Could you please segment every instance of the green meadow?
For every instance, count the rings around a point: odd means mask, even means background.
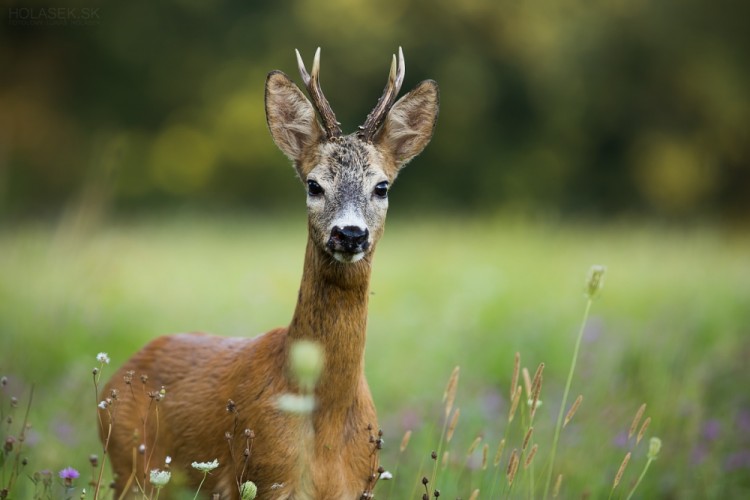
[[[741,498],[750,496],[750,234],[711,226],[679,227],[641,222],[583,223],[508,217],[434,219],[393,213],[375,256],[365,367],[385,437],[380,462],[395,478],[378,483],[375,498],[422,498],[424,475],[444,498],[468,498],[478,488],[480,498],[542,498],[548,470],[552,438],[586,302],[584,294],[587,273],[593,264],[607,266],[603,288],[590,307],[566,409],[580,393],[583,402],[561,434],[552,476],[562,475],[558,498],[627,498],[646,464],[650,437],[660,437],[663,446],[632,498]],[[253,336],[288,322],[294,308],[306,236],[304,216],[293,218],[182,215],[116,220],[86,231],[73,223],[15,225],[0,229],[0,376],[8,377],[0,395],[3,439],[19,435],[26,407],[30,403],[25,441],[5,446],[2,481],[6,484],[18,446],[28,461],[10,498],[33,498],[33,472],[73,467],[82,472],[73,499],[91,478],[90,454],[101,455],[92,372],[99,352],[107,352],[113,361],[102,369],[105,378],[147,341],[164,333],[202,330],[229,336]],[[529,467],[522,463],[510,487],[506,470],[513,448],[520,450],[531,412],[525,396],[512,423],[508,424],[515,352],[532,376],[543,361],[543,380],[531,443],[539,447]],[[452,440],[442,444],[435,473],[431,451],[437,451],[445,419],[443,392],[454,366],[461,366],[454,407],[461,410]],[[627,434],[638,409],[643,403],[649,423],[639,444]],[[613,480],[627,452],[632,453],[619,485],[612,491]],[[507,442],[496,466],[495,455],[502,438]],[[412,430],[409,444],[401,451],[402,436]]]

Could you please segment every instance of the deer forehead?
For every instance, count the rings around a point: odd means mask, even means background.
[[[308,175],[308,179],[313,178],[317,181],[338,186],[342,188],[352,190],[369,188],[371,184],[375,184],[387,179],[383,155],[372,145],[352,136],[348,136],[335,141],[326,142],[321,144],[317,164]]]

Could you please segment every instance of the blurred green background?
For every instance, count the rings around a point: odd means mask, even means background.
[[[298,81],[294,47],[310,62],[316,46],[322,47],[322,85],[346,132],[362,123],[383,89],[392,52],[403,46],[407,63],[404,92],[426,77],[439,81],[442,109],[433,142],[402,174],[391,193],[389,224],[375,261],[366,368],[387,441],[382,460],[388,470],[400,464],[396,484],[376,489],[381,498],[408,499],[429,461],[441,422],[440,395],[454,364],[463,367],[457,402],[463,414],[451,450],[458,459],[444,474],[443,492],[450,499],[481,486],[486,499],[489,477],[464,451],[478,434],[494,449],[504,432],[514,351],[530,370],[545,361],[544,403],[536,432],[542,457],[546,456],[582,311],[583,280],[590,264],[608,265],[604,294],[594,305],[571,395],[584,394],[584,404],[563,436],[557,465],[565,475],[562,498],[605,497],[624,452],[634,451],[624,483],[632,486],[645,460],[645,447],[622,439],[639,404],[647,402],[652,434],[664,439],[663,453],[639,488],[641,498],[741,498],[750,495],[750,382],[746,366],[750,351],[750,73],[749,2],[689,0],[595,2],[551,0],[207,2],[187,0],[155,3],[9,2],[0,9],[0,372],[11,381],[0,397],[5,413],[12,394],[24,404],[34,383],[27,471],[71,465],[85,471],[89,453],[96,453],[94,393],[89,375],[97,352],[108,351],[115,367],[155,335],[189,329],[248,337],[289,322],[299,281],[305,238],[304,193],[289,163],[271,142],[262,108],[265,74],[279,68]],[[416,434],[400,459],[398,442],[409,428]],[[3,428],[3,437],[18,434],[19,409],[14,424]],[[53,7],[73,8],[51,19]]]
[[[208,204],[226,207],[286,209],[297,193],[285,161],[268,138],[263,111],[263,82],[268,71],[280,68],[299,82],[293,50],[298,47],[307,60],[322,46],[322,84],[346,132],[355,130],[375,103],[386,80],[391,55],[401,45],[405,51],[407,70],[404,91],[427,77],[438,81],[442,91],[441,114],[433,145],[422,155],[423,173],[403,177],[399,204],[479,213],[505,208],[590,215],[642,214],[673,218],[747,219],[750,202],[750,66],[746,62],[750,44],[746,28],[750,7],[747,2],[686,0],[589,2],[576,0],[544,1],[469,0],[458,2],[420,0],[249,2],[164,1],[150,6],[135,2],[108,4],[80,1],[63,21],[32,18],[53,4],[46,2],[11,3],[4,8],[0,44],[0,211],[15,214],[50,212],[72,199],[89,196],[107,208],[141,209],[168,204]]]

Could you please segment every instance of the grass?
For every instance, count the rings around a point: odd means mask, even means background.
[[[446,415],[440,397],[454,365],[462,368],[455,404],[461,415],[451,442],[443,445],[452,461],[429,486],[440,489],[444,498],[468,498],[475,489],[489,493],[494,476],[505,480],[507,458],[523,437],[528,408],[508,427],[509,389],[516,351],[531,373],[544,361],[543,405],[535,412],[533,440],[540,448],[529,469],[520,468],[511,495],[528,496],[543,489],[549,471],[546,467],[584,305],[584,280],[591,264],[607,265],[606,285],[593,306],[583,337],[568,403],[580,393],[585,397],[572,420],[560,434],[552,482],[563,473],[560,497],[607,497],[625,453],[633,453],[613,498],[624,498],[638,481],[637,498],[736,498],[750,495],[750,397],[746,361],[750,353],[750,235],[707,227],[677,229],[645,224],[593,225],[531,222],[509,218],[466,220],[391,220],[378,250],[373,274],[366,369],[386,441],[380,461],[389,470],[399,463],[394,483],[377,485],[377,498],[418,498],[425,491],[420,478],[433,476],[432,451],[437,450]],[[90,454],[99,452],[90,376],[98,351],[108,352],[115,367],[156,334],[201,330],[227,335],[252,336],[290,321],[299,282],[305,239],[305,220],[277,220],[255,217],[182,217],[117,222],[87,233],[40,224],[5,228],[0,231],[0,375],[8,375],[8,385],[0,395],[5,415],[15,411],[11,430],[16,433],[32,384],[35,388],[24,449],[29,461],[18,484],[23,497],[33,491],[27,473],[70,466],[87,472]],[[626,437],[634,415],[643,402],[651,422],[646,438],[637,446]],[[648,458],[649,436],[659,435],[664,445],[655,463]],[[502,438],[508,439],[502,462],[493,470],[492,456]],[[490,465],[482,472],[483,444],[488,444]],[[402,454],[399,443],[406,430],[413,433]],[[483,438],[470,457],[465,454],[477,437]],[[19,398],[18,408],[9,410],[10,394]]]

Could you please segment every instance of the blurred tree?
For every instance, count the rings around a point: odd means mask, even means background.
[[[6,215],[56,211],[72,201],[98,193],[98,206],[118,209],[190,202],[253,207],[284,207],[300,192],[285,158],[275,150],[265,127],[263,92],[265,73],[278,67],[297,79],[294,47],[310,58],[316,46],[323,47],[322,82],[345,129],[352,132],[371,109],[386,80],[390,54],[403,45],[408,69],[405,90],[426,77],[441,83],[441,115],[435,139],[418,163],[422,173],[405,172],[398,187],[411,194],[398,202],[430,205],[443,210],[552,210],[570,214],[654,214],[668,218],[721,217],[747,220],[750,209],[750,67],[745,63],[750,44],[744,21],[750,17],[750,4],[728,0],[619,1],[594,4],[580,0],[541,0],[521,3],[504,0],[429,1],[425,0],[249,2],[240,3],[175,0],[145,6],[129,3],[95,6],[80,0],[54,20],[49,15],[57,5],[18,3],[3,8],[0,41],[0,208]]]

